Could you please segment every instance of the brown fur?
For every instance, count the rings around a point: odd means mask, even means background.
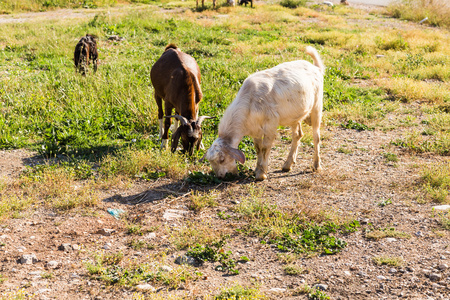
[[[75,47],[74,58],[75,68],[84,76],[88,68],[90,61],[92,61],[94,66],[94,72],[98,71],[97,70],[97,62],[98,56],[97,45],[96,41],[97,37],[93,35],[87,34],[83,37],[82,37]]]

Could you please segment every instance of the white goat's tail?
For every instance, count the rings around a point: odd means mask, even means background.
[[[325,67],[316,49],[310,46],[307,46],[305,50],[305,52],[313,58],[314,64],[315,66],[319,68],[323,76],[325,73]]]

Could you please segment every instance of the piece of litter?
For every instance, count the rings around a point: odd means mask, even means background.
[[[115,209],[109,208],[108,207],[107,212],[117,219],[119,219],[121,214],[125,213],[125,211],[121,209]]]
[[[324,1],[323,4],[327,5],[332,7],[333,6],[335,5],[333,3],[328,1]]]
[[[428,20],[428,17],[426,17],[420,21],[419,24],[421,24]]]

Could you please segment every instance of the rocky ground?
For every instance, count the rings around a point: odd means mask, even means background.
[[[251,179],[223,183],[206,187],[165,179],[149,182],[136,182],[130,189],[105,192],[104,201],[90,214],[60,214],[41,209],[20,218],[4,221],[0,229],[0,267],[3,281],[0,290],[5,296],[16,290],[39,299],[130,299],[150,294],[147,289],[158,291],[164,298],[170,295],[189,296],[193,298],[217,294],[221,288],[235,284],[258,284],[259,288],[268,298],[301,299],[308,296],[296,292],[306,284],[312,286],[319,284],[332,299],[448,299],[450,292],[450,254],[448,234],[442,227],[432,208],[438,204],[421,201],[420,166],[449,160],[448,158],[429,155],[412,155],[398,147],[390,146],[390,142],[407,133],[403,128],[389,132],[373,131],[359,131],[327,126],[322,129],[323,140],[322,155],[325,170],[319,174],[310,172],[312,148],[304,146],[300,151],[297,163],[290,173],[279,172],[288,149],[287,142],[278,141],[273,150],[269,180],[255,184]],[[233,209],[240,201],[244,190],[256,186],[269,202],[282,207],[296,201],[302,202],[310,209],[327,211],[359,220],[362,226],[357,232],[341,237],[349,244],[340,254],[300,258],[296,263],[306,271],[294,276],[285,274],[278,251],[269,245],[262,245],[256,237],[232,234],[239,221],[219,218],[220,212],[233,214]],[[175,259],[186,252],[174,249],[168,229],[179,228],[195,220],[203,220],[212,231],[231,232],[233,237],[226,247],[237,256],[247,256],[251,261],[238,264],[239,274],[234,276],[226,275],[213,269],[218,264],[210,263],[194,267],[202,272],[202,277],[184,284],[176,290],[169,290],[164,286],[139,285],[131,289],[108,286],[88,274],[85,262],[92,261],[96,253],[123,253],[125,259],[147,262],[158,250],[167,249],[163,267],[170,271],[177,267]],[[14,178],[26,164],[40,163],[33,153],[22,150],[0,151],[0,173],[3,178]],[[195,213],[188,208],[193,191],[217,190],[218,206]],[[157,229],[140,236],[132,236],[123,219],[116,220],[106,209],[121,209],[126,212],[127,220],[138,220],[140,225]],[[392,228],[405,234],[378,239],[368,239],[366,231],[374,228]],[[376,265],[374,257],[400,257],[404,262],[396,266]],[[136,250],[129,246],[132,239],[143,240],[152,247]],[[390,162],[382,155],[388,151],[398,154],[399,162]],[[351,151],[346,153],[338,149],[344,146]]]

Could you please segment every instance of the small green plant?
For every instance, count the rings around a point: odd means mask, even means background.
[[[392,227],[386,227],[388,228],[372,230],[368,229],[365,234],[366,238],[371,239],[377,240],[388,237],[399,238],[407,239],[411,237],[411,235],[407,233],[400,231],[399,231]]]
[[[378,257],[373,257],[372,261],[377,265],[386,265],[395,267],[403,265],[404,262],[402,258],[400,257],[381,256],[376,256]]]
[[[187,178],[186,179],[187,182],[199,185],[214,185],[218,184],[222,181],[216,177],[213,173],[206,173],[199,171],[194,171],[189,173]]]
[[[195,192],[190,197],[191,203],[188,207],[192,210],[199,211],[206,207],[213,207],[218,205],[216,201],[217,195],[215,190],[214,190],[207,193],[203,193]]]
[[[351,154],[352,152],[352,150],[347,148],[347,145],[343,145],[341,146],[336,150],[340,153],[347,154]]]
[[[379,205],[377,206],[384,207],[388,205],[393,203],[392,202],[390,198],[386,200],[383,200],[377,204]]]
[[[313,300],[329,300],[330,298],[326,293],[318,288],[314,288],[316,289],[312,289],[308,294],[308,299]]]
[[[283,270],[287,276],[288,275],[294,276],[302,274],[306,272],[302,267],[292,264],[290,264],[283,267]]]
[[[293,9],[301,6],[305,6],[307,1],[305,0],[281,0],[279,4],[284,7]]]
[[[218,262],[222,265],[216,267],[216,270],[221,271],[227,272],[236,275],[240,273],[236,268],[236,264],[235,260],[231,258],[232,252],[230,251],[226,251],[222,248],[225,244],[226,237],[222,237],[219,241],[214,242],[209,245],[197,245],[189,249],[187,255],[196,259],[203,264],[205,261],[214,262]]]
[[[266,297],[256,288],[254,288],[244,287],[240,285],[236,285],[229,288],[226,288],[221,291],[220,294],[215,296],[214,299],[217,300],[246,300],[250,300],[265,299]]]
[[[352,120],[348,120],[346,124],[344,124],[340,125],[344,128],[349,129],[359,130],[357,131],[373,130],[373,128],[369,127],[366,125],[356,122]]]
[[[41,277],[45,279],[51,279],[55,276],[51,273],[49,272],[43,272],[42,274],[41,272]]]
[[[139,250],[145,248],[150,250],[154,249],[154,246],[149,243],[146,242],[142,240],[137,240],[133,239],[128,243],[129,247],[130,247],[135,250]]]
[[[127,227],[127,234],[134,235],[138,235],[142,236],[143,235],[142,226],[137,224],[128,224]]]
[[[2,284],[8,279],[6,278],[2,275],[0,273],[0,284]]]
[[[391,153],[387,152],[388,153],[383,153],[383,157],[385,158],[387,162],[397,162],[399,161],[398,157],[395,153]]]
[[[436,202],[442,203],[446,203],[448,202],[450,186],[450,163],[441,164],[432,166],[428,166],[424,168],[422,172],[423,188],[432,200]]]

